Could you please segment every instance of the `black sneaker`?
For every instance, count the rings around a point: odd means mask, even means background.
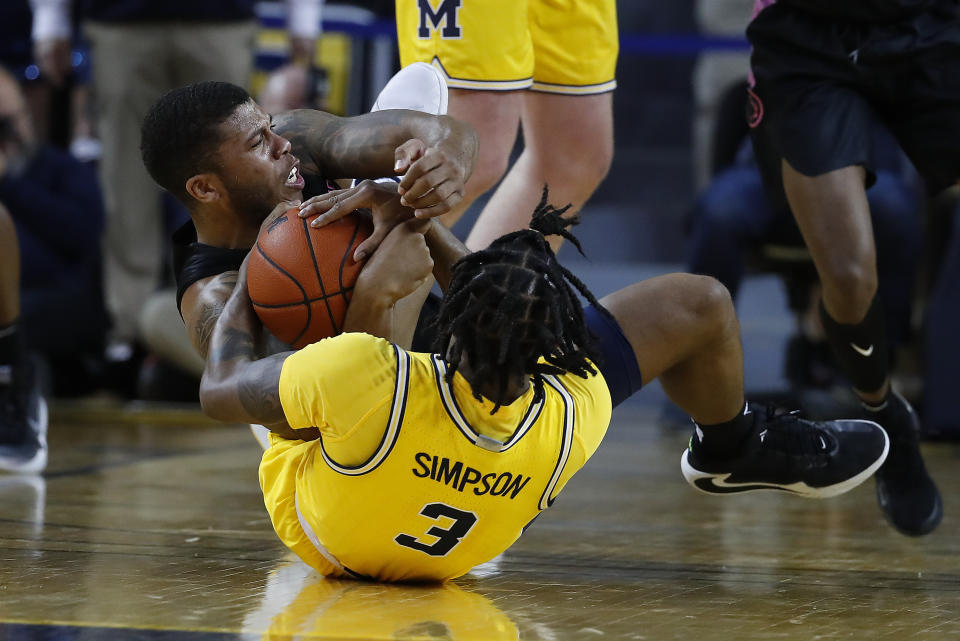
[[[927,472],[919,448],[919,422],[913,408],[899,393],[891,392],[885,409],[870,414],[886,428],[891,440],[890,455],[877,472],[876,483],[878,502],[889,523],[903,535],[920,536],[932,532],[942,520],[943,509],[941,496],[934,482]]]
[[[29,359],[25,359],[15,367],[6,366],[0,367],[0,471],[28,474],[41,472],[46,466],[48,455],[46,434],[48,423],[46,402],[41,393],[37,373]]]
[[[851,419],[823,422],[813,422],[800,419],[797,413],[751,404],[750,408],[755,415],[753,430],[744,440],[738,456],[725,459],[712,458],[706,455],[698,437],[691,438],[690,445],[682,456],[681,465],[686,480],[698,490],[712,494],[727,494],[766,489],[780,490],[811,498],[827,498],[846,492],[863,482],[880,467],[887,455],[889,440],[883,429],[872,421]]]

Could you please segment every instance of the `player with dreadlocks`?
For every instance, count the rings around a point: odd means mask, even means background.
[[[459,576],[507,549],[594,453],[606,431],[613,405],[625,399],[644,363],[643,382],[658,375],[667,394],[695,419],[697,436],[683,456],[683,472],[701,490],[723,493],[773,488],[813,497],[833,496],[862,482],[882,463],[889,442],[881,427],[867,421],[806,422],[791,414],[775,414],[744,403],[739,330],[728,293],[713,279],[685,274],[668,275],[632,285],[599,301],[556,260],[544,234],[560,234],[576,243],[559,211],[546,204],[546,191],[529,229],[499,238],[486,250],[470,254],[435,221],[414,219],[397,225],[382,242],[406,246],[408,259],[379,285],[400,300],[433,273],[446,292],[436,323],[438,354],[414,353],[370,334],[342,334],[296,351],[258,358],[256,347],[262,330],[247,293],[244,262],[237,285],[215,327],[201,390],[203,410],[220,420],[261,423],[275,430],[260,466],[260,481],[274,528],[285,544],[321,574],[393,580],[443,580]],[[577,291],[590,302],[582,309]]]
[[[437,330],[436,351],[446,356],[448,383],[465,360],[471,372],[467,377],[476,398],[502,399],[508,397],[508,383],[523,384],[533,373],[559,375],[569,372],[584,378],[597,373],[589,360],[597,360],[595,344],[586,327],[581,306],[571,285],[597,309],[603,309],[585,286],[558,262],[545,237],[554,234],[567,238],[583,253],[579,241],[564,228],[578,223],[578,216],[566,219],[560,217],[570,206],[558,210],[547,204],[547,188],[533,216],[530,229],[510,233],[494,241],[488,249],[465,256],[457,264],[446,296],[434,324]],[[543,396],[543,379],[533,376],[536,397]],[[501,406],[496,402],[491,414]]]

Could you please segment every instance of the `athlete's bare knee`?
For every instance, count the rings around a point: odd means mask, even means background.
[[[827,308],[837,322],[856,323],[864,317],[877,291],[877,273],[874,267],[860,260],[834,260],[821,273],[823,292]]]
[[[666,303],[671,306],[670,313],[664,315],[664,321],[685,333],[691,333],[710,341],[735,327],[735,308],[731,297],[726,287],[716,279],[708,276],[689,274],[675,274],[670,277],[669,288],[671,292],[670,301]]]
[[[608,174],[613,158],[613,144],[598,140],[586,144],[581,140],[580,144],[572,147],[561,145],[546,148],[527,150],[536,157],[540,175],[549,177],[549,181],[562,181],[566,186],[575,185],[580,186],[579,190],[587,193],[582,197],[586,199]]]
[[[593,147],[594,153],[591,162],[592,166],[591,171],[597,178],[598,183],[604,179],[608,173],[612,164],[614,153],[614,144],[612,138],[599,138]]]
[[[719,281],[713,277],[696,275],[690,277],[695,280],[690,288],[698,318],[706,327],[721,332],[727,331],[736,317],[734,304],[728,289]]]
[[[476,197],[484,193],[497,184],[506,172],[509,161],[509,149],[505,154],[497,150],[486,153],[481,152],[474,167],[473,171],[467,184],[468,196]]]
[[[583,171],[581,173],[581,183],[589,186],[591,193],[606,178],[612,163],[613,156],[612,145],[610,149],[596,149],[597,152],[591,159],[584,161]]]

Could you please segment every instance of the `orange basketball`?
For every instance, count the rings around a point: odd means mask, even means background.
[[[309,220],[299,218],[296,209],[292,209],[261,231],[248,265],[247,284],[253,305],[264,326],[279,339],[298,349],[306,345],[342,332],[344,320],[353,289],[363,263],[354,261],[353,254],[359,244],[371,234],[373,228],[367,219],[355,213],[349,214],[340,220],[320,228],[310,228]]]

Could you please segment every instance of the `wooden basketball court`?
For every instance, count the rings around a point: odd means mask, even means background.
[[[440,586],[392,586],[320,579],[284,550],[270,529],[257,484],[258,446],[245,426],[216,426],[191,410],[59,406],[51,422],[51,462],[43,478],[0,477],[0,640],[171,639],[312,639],[587,640],[592,639],[805,640],[819,639],[960,640],[960,475],[957,444],[926,444],[923,450],[945,499],[946,517],[936,533],[921,539],[904,538],[886,525],[876,505],[872,481],[843,497],[821,502],[770,493],[718,498],[697,494],[680,476],[679,459],[688,435],[658,430],[651,409],[628,405],[618,409],[606,441],[557,501],[504,556],[451,584]]]

